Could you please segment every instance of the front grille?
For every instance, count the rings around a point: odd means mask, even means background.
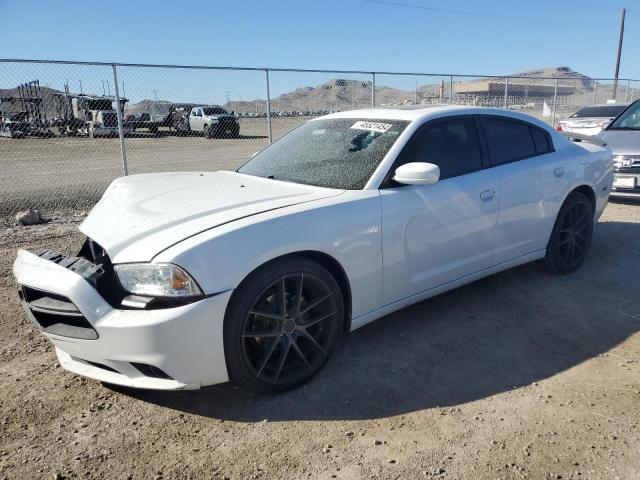
[[[614,164],[614,171],[618,173],[640,173],[640,157],[635,157],[623,156],[621,160],[616,160]]]
[[[103,126],[106,127],[116,127],[117,125],[117,117],[115,113],[104,113],[102,114]]]
[[[30,318],[36,323],[43,332],[60,336],[90,340],[98,339],[97,332],[71,300],[64,296],[35,289],[30,287],[22,286],[19,294],[27,309],[30,314]]]
[[[225,128],[227,128],[234,127],[236,123],[235,122],[234,118],[228,117],[224,117],[219,119],[219,126]]]

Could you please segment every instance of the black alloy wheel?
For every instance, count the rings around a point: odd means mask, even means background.
[[[593,233],[594,221],[594,208],[590,199],[580,192],[572,192],[560,209],[547,249],[545,260],[547,268],[554,273],[570,273],[579,267],[586,257],[590,247]]]
[[[276,392],[293,388],[305,382],[323,367],[335,345],[342,329],[344,310],[341,292],[333,277],[317,263],[304,259],[294,259],[261,271],[243,286],[231,302],[234,311],[225,319],[225,349],[231,379],[252,389],[263,392]]]

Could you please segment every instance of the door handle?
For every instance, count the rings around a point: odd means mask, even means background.
[[[558,167],[554,169],[554,175],[557,177],[561,177],[563,176],[565,171],[564,168],[565,167]]]
[[[490,201],[494,197],[496,192],[495,191],[490,189],[491,190],[486,190],[480,193],[480,197],[482,201]]]

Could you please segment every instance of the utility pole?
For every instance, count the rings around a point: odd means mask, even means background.
[[[621,56],[625,24],[626,8],[623,8],[621,15],[621,22],[620,26],[618,46],[615,73],[615,78],[613,88],[613,99],[616,100],[618,82],[620,65]]]

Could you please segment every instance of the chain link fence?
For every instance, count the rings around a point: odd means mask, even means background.
[[[511,77],[382,72],[241,68],[50,61],[0,60],[0,154],[3,164],[0,174],[0,218],[7,224],[16,212],[31,207],[41,209],[45,214],[62,210],[86,210],[94,204],[111,181],[121,175],[163,171],[235,169],[257,151],[310,118],[333,112],[360,108],[447,104],[505,108],[525,112],[552,124],[570,115],[582,106],[613,101],[624,103],[640,98],[640,80],[591,79],[558,70],[556,77],[530,76]]]

